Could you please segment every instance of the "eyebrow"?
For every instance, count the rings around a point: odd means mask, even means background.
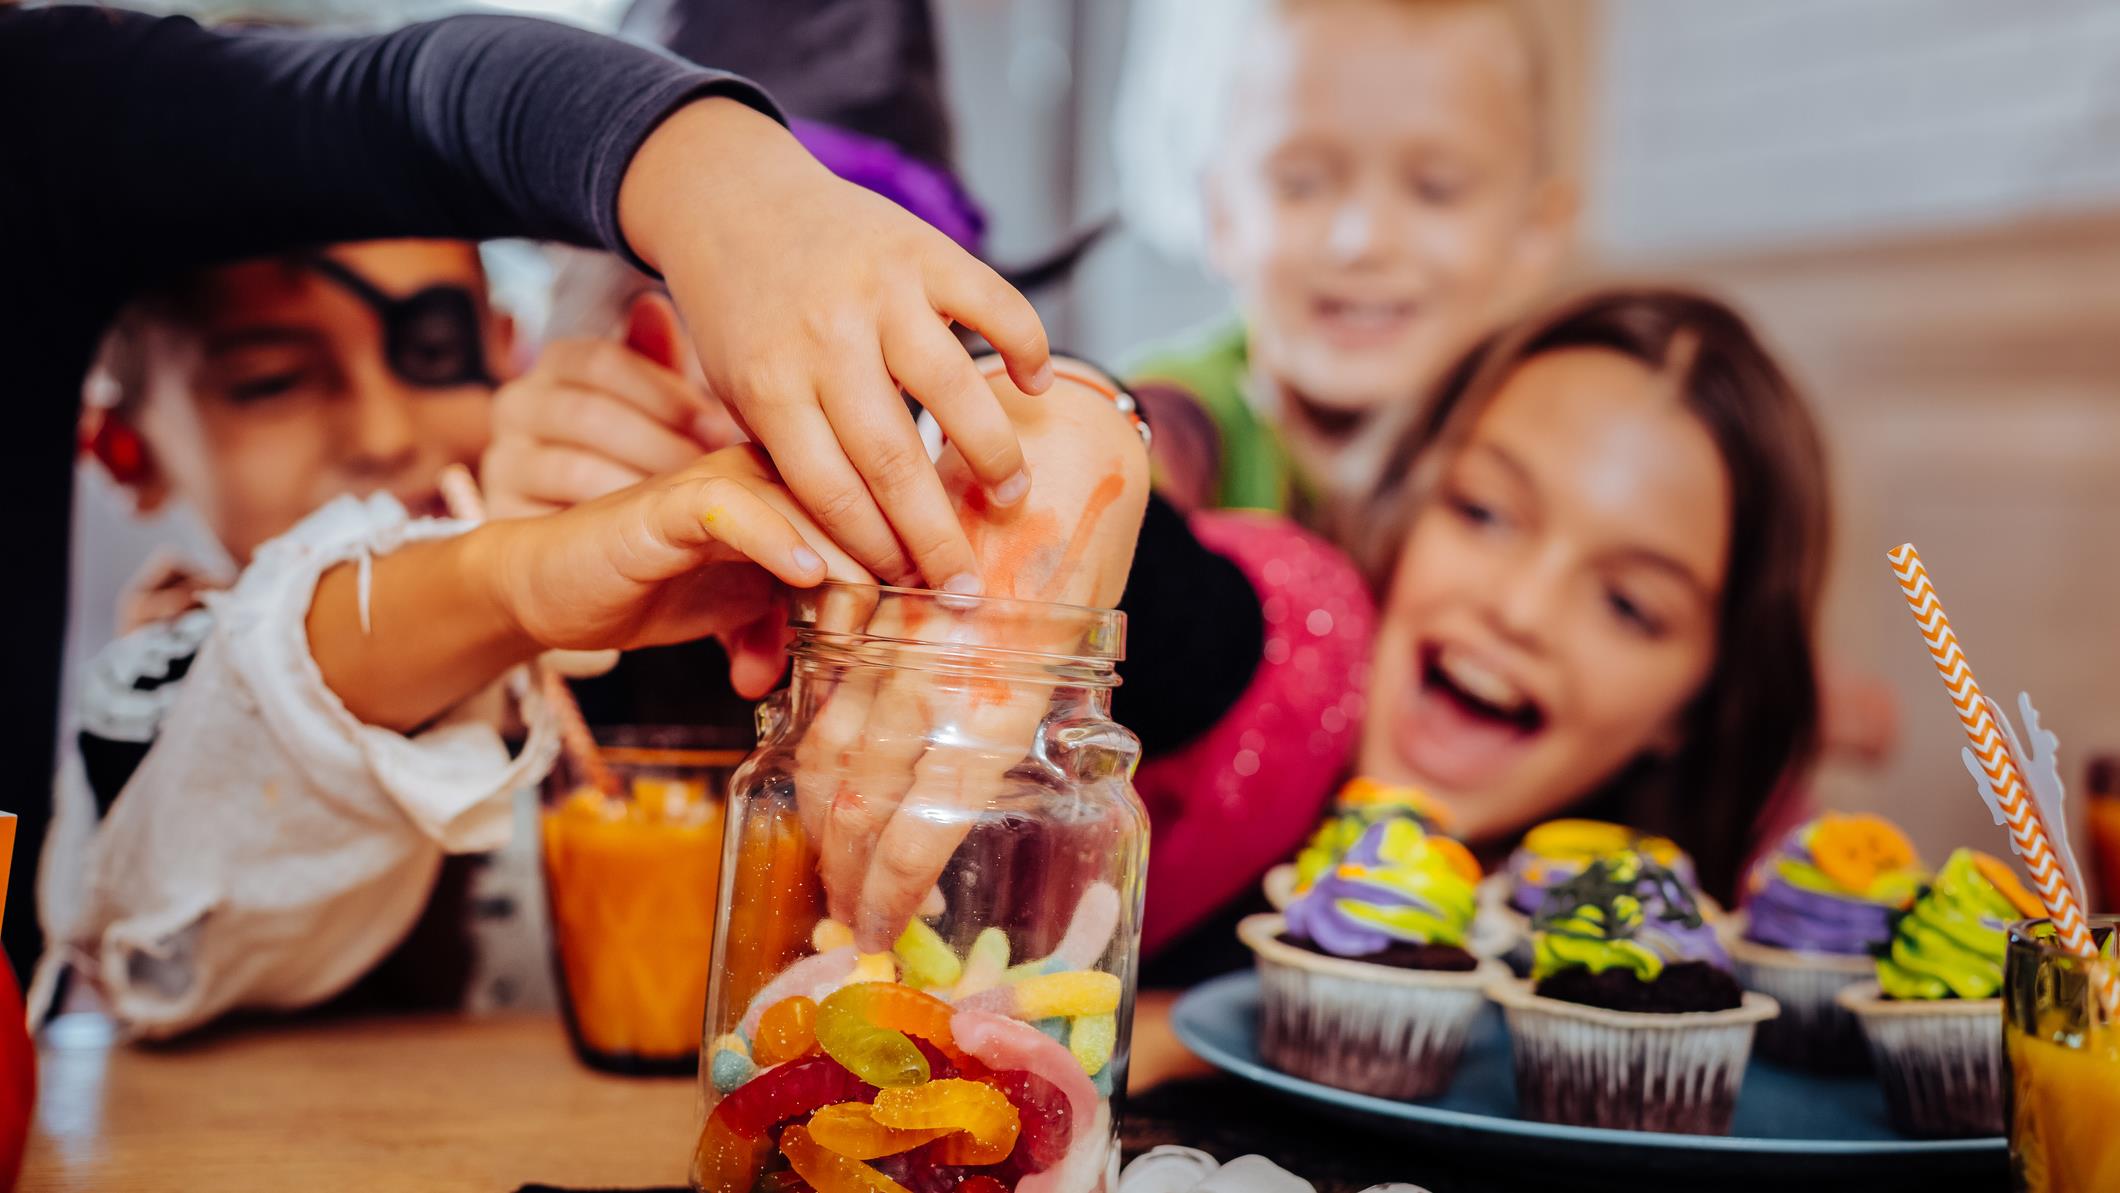
[[[313,329],[289,325],[267,325],[242,326],[231,330],[210,332],[204,339],[204,347],[207,355],[216,355],[254,347],[287,346],[309,346],[319,342],[320,336]]]
[[[1715,603],[1716,595],[1706,581],[1687,565],[1671,555],[1647,547],[1629,547],[1613,553],[1611,557],[1619,562],[1642,565],[1671,575],[1690,588],[1711,608]],[[1482,453],[1513,474],[1516,480],[1536,496],[1542,494],[1535,479],[1526,465],[1506,449],[1491,443],[1475,443],[1467,449],[1468,453]]]

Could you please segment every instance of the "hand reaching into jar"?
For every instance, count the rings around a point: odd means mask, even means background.
[[[798,798],[806,831],[818,847],[830,914],[853,928],[862,951],[887,950],[928,893],[973,821],[962,811],[983,806],[1031,750],[1055,684],[1021,672],[947,675],[901,669],[855,668],[841,677],[797,747]],[[1013,424],[1033,480],[1028,499],[1008,508],[994,507],[954,446],[937,463],[979,565],[985,599],[969,602],[938,635],[974,647],[1050,655],[1070,654],[1069,619],[1037,616],[1029,602],[1107,608],[1119,601],[1150,488],[1148,457],[1133,421],[1115,405],[1095,371],[1077,362],[1058,361],[1060,381],[1044,397],[1028,397],[996,369],[989,382]],[[826,611],[874,638],[937,637],[935,625],[900,625],[905,619],[937,617],[924,602],[885,598],[877,605]]]

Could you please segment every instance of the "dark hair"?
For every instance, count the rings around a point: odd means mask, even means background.
[[[1732,499],[1729,562],[1719,606],[1715,664],[1684,715],[1683,740],[1671,758],[1640,757],[1570,810],[1670,836],[1695,857],[1704,888],[1725,900],[1733,894],[1751,836],[1776,791],[1807,768],[1817,744],[1819,704],[1813,634],[1831,536],[1824,446],[1798,390],[1740,316],[1715,299],[1676,288],[1605,289],[1561,303],[1502,330],[1469,353],[1392,440],[1364,525],[1374,528],[1361,555],[1374,584],[1385,585],[1440,464],[1514,372],[1531,358],[1563,349],[1600,348],[1637,360],[1664,378],[1714,440],[1728,476]]]

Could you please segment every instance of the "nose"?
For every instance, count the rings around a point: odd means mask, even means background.
[[[398,383],[371,379],[360,385],[347,409],[343,455],[349,471],[363,480],[384,482],[412,465],[418,456],[419,446],[413,407],[414,396]]]
[[[1327,238],[1327,247],[1333,258],[1341,264],[1357,264],[1381,258],[1390,252],[1397,236],[1398,223],[1392,198],[1383,188],[1371,183],[1350,188],[1334,211]]]
[[[1487,615],[1494,629],[1507,640],[1528,650],[1540,647],[1560,617],[1569,565],[1557,550],[1533,550],[1523,552],[1496,571],[1488,594]]]

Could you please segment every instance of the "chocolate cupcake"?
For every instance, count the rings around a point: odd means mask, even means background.
[[[1876,981],[1852,986],[1838,994],[1838,1003],[1858,1019],[1868,1042],[1894,1127],[1910,1135],[1932,1138],[2001,1135],[2004,1129],[2004,1069],[2000,994],[2009,923],[2045,912],[2002,860],[1967,848],[1955,851],[1894,927],[1888,951],[1875,962]]]
[[[1728,945],[1741,984],[1771,996],[1781,1005],[1782,1015],[1761,1025],[1756,1044],[1762,1057],[1817,1071],[1854,1071],[1867,1066],[1868,1053],[1857,1021],[1835,1001],[1840,991],[1868,980],[1874,972],[1873,955],[1891,938],[1893,918],[1909,906],[1925,877],[1911,844],[1897,827],[1877,816],[1828,813],[1792,831],[1747,877],[1748,898],[1741,928]]]
[[[1532,979],[1498,981],[1488,991],[1508,1016],[1520,1114],[1528,1118],[1573,1125],[1702,1134],[1727,1132],[1757,1024],[1779,1013],[1773,998],[1743,991],[1731,973],[1730,961],[1690,890],[1674,871],[1639,851],[1627,850],[1594,860],[1576,876],[1551,888],[1533,921]]]
[[[1483,883],[1482,902],[1484,918],[1498,925],[1510,942],[1500,953],[1517,974],[1527,974],[1532,964],[1531,922],[1550,890],[1580,874],[1596,858],[1632,849],[1675,874],[1690,887],[1695,883],[1693,862],[1674,842],[1615,823],[1579,818],[1564,818],[1545,822],[1529,830],[1509,858],[1504,871]],[[1722,912],[1696,893],[1711,921]]]
[[[1465,948],[1475,912],[1478,865],[1461,843],[1426,832],[1414,818],[1391,818],[1369,826],[1332,868],[1322,874],[1280,915],[1249,916],[1239,927],[1240,938],[1255,952],[1262,994],[1261,1053],[1268,1063],[1292,1075],[1357,1092],[1407,1099],[1431,1096],[1448,1087],[1483,1001],[1482,988],[1506,973],[1497,962],[1476,957]]]

